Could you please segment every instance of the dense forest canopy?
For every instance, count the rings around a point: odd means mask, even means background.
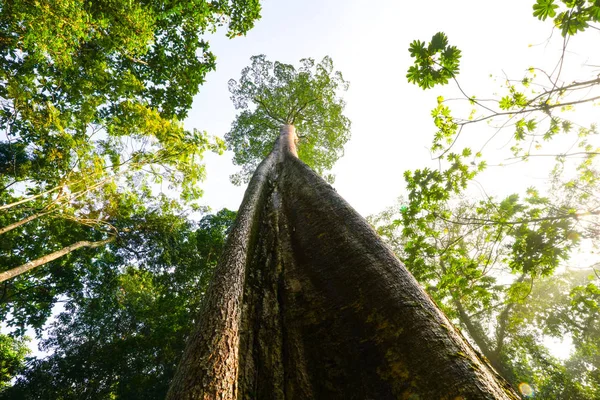
[[[165,3],[161,2],[18,2],[8,1],[0,9],[0,29],[2,75],[0,89],[0,126],[4,133],[0,143],[0,186],[2,247],[0,257],[4,270],[0,278],[4,282],[1,311],[4,322],[22,332],[26,326],[41,328],[57,298],[82,285],[81,277],[87,269],[69,258],[74,250],[101,248],[119,241],[122,236],[141,228],[146,215],[173,213],[198,198],[203,193],[199,184],[205,175],[201,156],[206,150],[223,151],[222,141],[212,139],[204,132],[185,129],[180,121],[187,115],[193,99],[208,72],[215,68],[215,59],[202,35],[226,24],[229,37],[245,34],[259,15],[259,3],[250,1]],[[179,203],[163,195],[158,195],[152,185],[167,185],[179,194]],[[49,268],[38,269],[27,278],[8,279],[56,259]]]
[[[238,112],[228,133],[188,129],[182,124],[217,64],[207,39],[210,32],[237,40],[269,21],[255,21],[272,6],[253,0],[211,1],[86,2],[57,0],[40,2],[6,1],[0,5],[0,230],[0,398],[129,399],[164,398],[235,213],[226,209],[212,213],[200,206],[205,171],[202,154],[232,150],[234,164],[242,168],[232,179],[244,183],[272,147],[282,123],[297,126],[299,157],[326,178],[350,141],[351,101],[341,99],[349,84],[327,56],[319,62],[305,57],[297,67],[256,55],[238,77],[230,75],[229,93]],[[454,43],[450,25],[431,27],[430,42],[412,35],[395,39],[396,50],[408,48],[406,65],[397,65],[390,81],[404,79],[431,98],[433,124],[418,127],[418,132],[389,131],[389,135],[405,135],[404,147],[412,145],[410,135],[426,136],[431,157],[395,173],[397,192],[404,193],[396,204],[369,219],[422,286],[492,365],[526,397],[540,399],[597,399],[600,395],[600,268],[597,261],[600,205],[597,116],[578,112],[599,104],[598,61],[593,54],[571,54],[571,46],[583,37],[598,44],[600,5],[597,0],[538,0],[530,3],[529,22],[550,37],[543,46],[559,45],[551,64],[517,65],[523,76],[501,76],[488,94],[469,84],[471,77],[462,74],[471,59],[464,43]],[[519,180],[510,164],[537,171],[545,178],[522,191],[498,192],[487,175]],[[370,77],[347,76],[360,87],[376,80],[380,65],[371,65]],[[408,120],[415,111],[397,109],[390,120]],[[569,61],[577,56],[588,60],[574,66]],[[31,335],[46,355],[36,354]],[[339,69],[349,64],[334,56]],[[486,65],[483,75],[498,67]],[[369,58],[366,49],[354,51]]]
[[[0,4],[0,128],[4,135],[0,140],[0,246],[1,274],[0,313],[3,324],[10,334],[2,336],[2,383],[7,384],[23,364],[23,337],[28,329],[40,337],[55,305],[63,304],[68,315],[75,316],[76,302],[89,297],[100,274],[124,274],[126,266],[115,260],[145,254],[138,247],[145,234],[184,224],[186,215],[202,193],[200,184],[205,174],[201,156],[208,150],[223,152],[223,143],[204,132],[185,129],[182,123],[207,73],[215,69],[216,61],[204,36],[222,26],[229,38],[244,35],[261,14],[258,1],[130,2],[126,1],[94,2],[57,0],[40,2],[7,1]],[[131,259],[129,266],[140,266],[144,262]],[[171,194],[165,195],[162,186],[171,188]]]

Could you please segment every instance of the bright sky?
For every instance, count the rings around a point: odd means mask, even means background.
[[[345,148],[345,156],[335,165],[336,190],[363,215],[374,214],[391,205],[404,189],[403,171],[431,164],[428,146],[435,130],[430,115],[437,95],[456,91],[452,87],[424,91],[406,82],[406,71],[411,63],[407,48],[413,39],[428,40],[439,30],[447,34],[451,43],[463,51],[459,80],[469,95],[488,96],[499,88],[489,75],[502,76],[503,72],[512,78],[520,78],[530,65],[539,65],[542,58],[554,61],[559,57],[559,47],[543,45],[550,33],[551,21],[541,22],[532,16],[532,1],[514,0],[499,2],[475,0],[408,2],[393,0],[266,0],[263,4],[262,18],[246,36],[228,40],[221,33],[208,38],[217,57],[217,71],[209,74],[186,121],[186,127],[199,129],[223,137],[236,115],[227,88],[227,80],[239,78],[241,69],[248,65],[250,56],[265,53],[270,60],[294,64],[304,57],[320,58],[330,54],[336,67],[350,83],[350,88],[344,97],[347,103],[346,114],[352,122],[352,138]],[[231,155],[206,157],[208,179],[204,184],[204,202],[214,210],[224,207],[237,210],[245,189],[230,184],[228,176],[237,170],[231,163]],[[548,173],[521,167],[519,174],[535,179],[545,179]],[[514,187],[514,177],[503,170],[494,180],[495,186],[504,181]]]

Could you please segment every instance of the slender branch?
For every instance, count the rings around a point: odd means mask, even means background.
[[[33,214],[21,220],[1,228],[0,229],[0,235],[25,224],[31,221],[41,217],[48,214],[52,212],[53,211],[47,211],[45,212]]]
[[[436,217],[448,222],[455,224],[462,225],[470,225],[479,223],[485,225],[517,225],[544,221],[557,220],[569,218],[577,219],[583,216],[594,215],[600,215],[600,211],[592,211],[592,212],[569,214],[565,214],[557,216],[535,218],[519,221],[504,221],[494,220],[479,218],[463,218],[467,221],[473,221],[471,222],[464,222],[455,220],[451,220],[447,219],[436,213],[433,213]]]
[[[57,190],[61,189],[65,186],[64,185],[60,185],[51,189],[33,196],[28,197],[18,201],[0,206],[0,210],[8,209],[21,204],[31,201]]]
[[[522,159],[532,157],[562,157],[583,156],[591,156],[600,155],[600,152],[573,152],[575,153],[553,154],[530,154],[519,157],[514,157],[508,158],[505,160]]]
[[[558,67],[558,72],[555,79],[553,83],[553,89],[556,89],[556,85],[560,77],[564,63],[566,49],[568,44],[569,38],[569,36],[564,36],[563,39],[563,43],[561,55],[558,63],[557,67],[555,67],[555,72]],[[548,100],[550,97],[550,95],[548,95]],[[553,71],[551,75],[553,75],[554,71]]]
[[[286,121],[282,121],[281,119],[276,117],[272,114],[271,113],[268,107],[266,106],[261,98],[257,96],[253,100],[261,106],[264,110],[267,115],[275,121],[281,123],[281,124],[285,124],[287,123]]]
[[[0,283],[24,273],[37,267],[48,263],[74,251],[82,247],[95,248],[105,245],[113,241],[116,237],[112,236],[104,240],[94,242],[86,241],[80,241],[49,254],[4,272],[0,273]]]
[[[495,117],[507,115],[515,115],[538,111],[544,111],[559,107],[581,104],[597,100],[600,100],[600,96],[596,96],[591,98],[585,99],[562,103],[553,104],[553,105],[546,104],[534,107],[522,109],[517,111],[497,112],[480,118],[462,122],[459,122],[458,125],[466,125],[490,119]]]
[[[297,116],[301,116],[301,112],[305,110],[308,105],[319,100],[319,98],[313,98],[302,105],[299,109],[294,112],[291,123],[293,126],[296,121]]]

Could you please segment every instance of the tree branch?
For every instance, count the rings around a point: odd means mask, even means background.
[[[0,273],[0,283],[24,273],[37,267],[48,263],[72,252],[73,251],[83,247],[92,248],[96,248],[107,244],[113,241],[116,237],[112,236],[104,240],[94,242],[84,241],[80,241],[50,254],[46,255],[17,267],[11,269],[7,271]]]
[[[547,221],[564,219],[569,218],[574,218],[576,219],[583,216],[594,215],[600,215],[600,211],[591,211],[591,212],[571,214],[567,214],[556,216],[545,217],[528,219],[520,221],[504,221],[494,220],[479,218],[465,218],[466,221],[473,221],[471,222],[465,222],[447,219],[443,217],[436,213],[433,213],[436,217],[448,222],[455,224],[462,225],[482,224],[483,225],[517,225],[529,223]]]
[[[52,212],[53,211],[46,211],[48,212],[37,213],[11,224],[4,227],[0,228],[0,234],[3,234],[11,230],[19,227],[31,221],[48,214]]]
[[[271,113],[268,107],[266,106],[261,98],[257,96],[253,100],[261,106],[264,110],[267,115],[273,120],[282,124],[286,124],[287,122],[280,119],[276,117],[272,114]]]

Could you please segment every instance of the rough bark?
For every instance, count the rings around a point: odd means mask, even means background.
[[[96,248],[107,244],[114,240],[114,236],[101,241],[92,242],[86,241],[80,241],[37,259],[31,261],[22,265],[0,273],[0,282],[3,282],[14,277],[40,266],[57,259],[78,249],[83,247],[92,248]]]
[[[168,395],[168,399],[463,399],[519,399],[518,395],[474,351],[362,217],[347,204],[330,186],[294,156],[289,144],[295,139],[292,129],[284,127],[273,152],[260,165],[251,181],[224,253],[207,294],[195,334],[191,336]]]

